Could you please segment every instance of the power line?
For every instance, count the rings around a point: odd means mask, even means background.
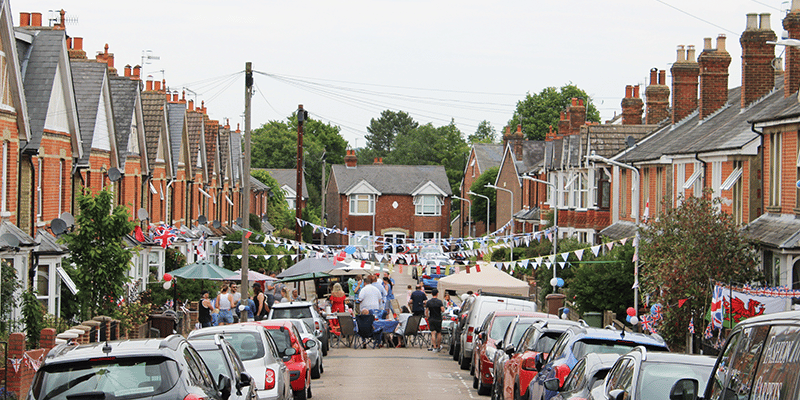
[[[737,36],[737,32],[727,29],[719,25],[713,23],[688,12],[661,0],[653,0],[655,1],[687,15],[698,20],[718,28],[730,33]]]

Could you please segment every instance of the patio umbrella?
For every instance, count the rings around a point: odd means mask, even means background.
[[[338,266],[327,272],[331,275],[337,276],[354,275],[363,275],[368,274],[373,272],[368,268],[362,268],[359,261],[353,261],[342,266]]]
[[[307,274],[323,272],[326,273],[335,268],[348,266],[346,264],[339,262],[334,263],[334,260],[319,258],[306,258],[295,264],[277,275],[278,278],[285,278],[298,276]]]
[[[248,282],[265,281],[274,281],[278,279],[264,274],[259,273],[255,271],[249,270],[248,273]],[[239,270],[227,277],[223,280],[241,280],[242,276],[241,275],[241,270]]]
[[[314,272],[280,279],[280,281],[285,283],[290,282],[295,282],[309,280],[318,278],[328,277],[332,275],[324,272]]]
[[[207,260],[201,260],[201,261],[191,264],[179,269],[170,272],[171,275],[186,279],[198,279],[221,280],[236,274],[235,272],[222,268]]]

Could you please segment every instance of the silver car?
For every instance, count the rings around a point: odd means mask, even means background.
[[[275,303],[269,313],[268,319],[302,319],[314,328],[315,333],[322,344],[322,355],[326,356],[329,348],[328,337],[328,325],[325,316],[320,314],[315,304],[311,302],[303,301],[293,301],[295,302]]]
[[[323,364],[323,356],[321,352],[322,346],[317,334],[306,321],[299,319],[284,319],[291,322],[298,330],[312,366],[311,369],[311,379],[318,379],[324,371]],[[306,343],[312,340],[316,345],[310,346]]]
[[[224,338],[237,352],[246,370],[251,376],[259,400],[287,400],[292,398],[292,392],[290,384],[290,372],[280,357],[275,343],[263,327],[255,324],[235,324],[222,326],[204,328],[193,331],[189,334],[188,339],[214,339],[216,334],[221,334]]]

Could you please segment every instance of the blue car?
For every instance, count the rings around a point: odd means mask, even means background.
[[[629,332],[613,329],[594,328],[583,325],[571,327],[564,332],[554,345],[545,360],[542,354],[537,355],[536,362],[537,375],[531,382],[527,391],[529,400],[549,400],[557,394],[557,390],[550,390],[545,387],[545,382],[554,378],[558,378],[559,386],[563,386],[564,380],[578,361],[587,355],[593,353],[623,355],[639,345],[650,351],[669,351],[667,344],[660,336]]]

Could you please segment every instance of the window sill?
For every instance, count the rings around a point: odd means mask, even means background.
[[[769,213],[778,213],[778,215],[781,211],[781,206],[779,205],[777,206],[769,206],[765,207],[765,211]]]
[[[374,213],[349,213],[349,216],[370,216],[374,215]]]

